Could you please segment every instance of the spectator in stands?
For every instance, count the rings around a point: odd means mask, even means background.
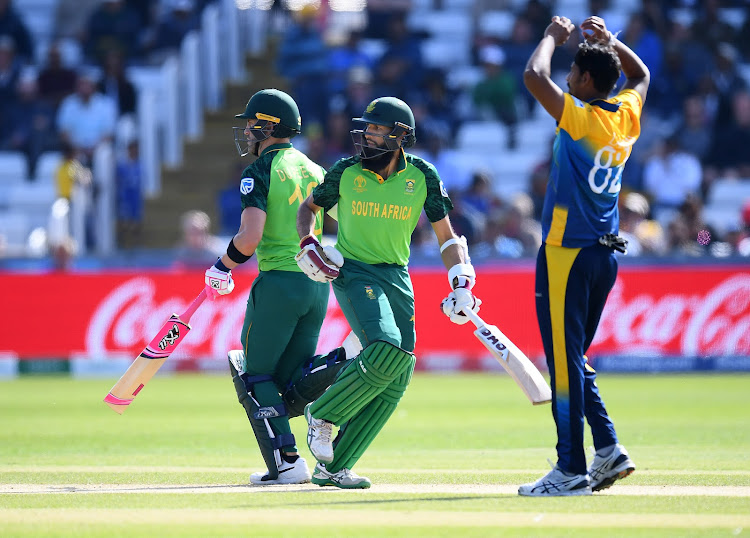
[[[63,140],[71,143],[74,147],[80,161],[86,166],[90,166],[93,153],[99,144],[111,142],[114,136],[117,118],[117,103],[109,97],[96,92],[97,73],[90,69],[84,69],[79,73],[75,93],[67,97],[61,102],[57,116],[57,125]]]
[[[360,50],[361,32],[353,30],[344,35],[341,43],[336,45],[332,46],[328,53],[328,90],[331,95],[337,95],[345,93],[349,82],[350,73],[353,68],[360,67],[371,70],[374,65],[373,59]]]
[[[22,68],[22,64],[15,55],[15,45],[12,37],[5,35],[0,35],[0,117],[5,117],[7,110],[12,109],[17,100],[16,95],[16,91]],[[4,126],[0,125],[0,133],[5,130]]]
[[[423,81],[425,67],[421,52],[421,37],[410,30],[406,23],[407,17],[405,13],[396,12],[388,19],[388,23],[383,30],[386,37],[386,49],[377,63],[375,72],[376,76],[374,93],[378,95],[390,95],[402,98],[410,98],[414,89],[420,87]]]
[[[360,114],[375,97],[372,86],[373,76],[371,71],[368,67],[362,66],[353,66],[348,73],[348,81],[343,94],[337,94],[332,97],[328,105],[329,114],[342,112],[349,119]],[[350,139],[348,133],[346,139]]]
[[[44,151],[53,151],[59,149],[59,137],[54,125],[55,115],[54,107],[49,103],[39,98],[36,78],[33,72],[27,71],[20,77],[17,88],[17,97],[16,102],[12,108],[7,109],[3,120],[5,125],[3,131],[7,131],[7,136],[0,139],[0,149],[7,151],[18,151],[24,153],[28,162],[29,176],[34,177],[37,159]]]
[[[720,240],[718,231],[706,223],[703,214],[703,204],[699,195],[691,193],[687,195],[684,201],[680,206],[678,215],[684,219],[684,223],[688,230],[687,234],[698,246],[701,254],[710,254],[715,255],[715,243]],[[706,242],[699,241],[699,234],[709,232],[710,241]]]
[[[704,187],[706,191],[710,190],[711,184],[720,177],[750,178],[750,130],[750,91],[744,90],[734,95],[733,102],[733,120],[728,124],[716,124],[712,147],[707,158],[707,170]]]
[[[494,182],[492,176],[489,171],[483,170],[477,170],[472,173],[469,184],[461,193],[459,197],[462,201],[464,207],[466,211],[477,215],[481,224],[480,228],[484,229],[487,220],[492,212],[502,207],[503,203],[494,192],[493,187]]]
[[[412,4],[411,0],[368,0],[365,5],[365,9],[367,17],[367,24],[364,37],[375,39],[383,39],[383,28],[386,28],[393,14],[405,16],[411,11]]]
[[[528,195],[524,193],[516,193],[507,208],[501,211],[495,211],[488,227],[488,239],[492,244],[497,255],[514,258],[532,255],[539,250],[542,242],[542,234],[541,223],[533,219],[533,203]]]
[[[33,63],[35,58],[34,53],[34,45],[31,34],[23,20],[16,11],[11,0],[0,0],[0,36],[9,36],[13,40],[15,52],[21,61],[25,63]]]
[[[211,220],[205,212],[198,210],[190,210],[183,214],[180,222],[182,234],[182,239],[176,249],[174,257],[174,264],[176,268],[203,268],[214,263],[225,248],[224,242],[217,242],[217,238],[210,233]]]
[[[632,192],[620,197],[620,235],[628,241],[628,256],[661,255],[666,251],[666,241],[663,229],[659,223],[654,220],[649,219],[650,206],[646,197],[638,192]]]
[[[159,21],[154,30],[144,41],[143,47],[145,52],[150,55],[151,62],[157,63],[167,55],[178,51],[185,36],[190,32],[200,29],[200,14],[195,9],[194,0],[169,0],[168,9]]]
[[[117,103],[118,115],[134,114],[136,110],[137,98],[136,90],[134,86],[127,77],[124,68],[122,55],[119,51],[113,50],[107,53],[104,69],[104,74],[98,85],[98,89],[101,94],[108,96]]]
[[[694,22],[695,33],[706,45],[709,49],[714,50],[719,43],[737,41],[737,36],[733,26],[724,20],[721,13],[721,8],[726,7],[722,4],[728,4],[729,2],[718,0],[704,0],[695,4],[695,8],[696,16]]]
[[[630,47],[643,61],[649,69],[652,80],[658,80],[661,74],[663,59],[663,44],[661,38],[650,25],[648,17],[644,12],[640,11],[632,14],[624,31],[619,35],[619,39]]]
[[[733,118],[733,100],[736,93],[747,89],[748,84],[738,72],[739,55],[736,48],[728,42],[722,42],[717,45],[714,62],[715,68],[711,71],[710,76],[715,86],[718,97],[715,125],[719,128],[731,122]]]
[[[118,245],[122,247],[132,246],[138,241],[141,231],[143,216],[143,205],[142,189],[143,173],[139,157],[139,147],[137,139],[132,139],[127,146],[127,155],[117,161],[115,174],[116,190],[117,223]]]
[[[694,88],[697,82],[695,75],[694,63],[691,59],[689,68],[684,51],[674,43],[668,43],[665,52],[663,76],[653,82],[649,94],[649,108],[655,116],[666,121],[674,121],[682,114],[682,103]]]
[[[49,47],[45,64],[39,73],[38,79],[39,97],[53,105],[56,111],[63,98],[71,94],[75,91],[77,76],[75,71],[63,64],[59,42],[54,42]]]
[[[652,195],[654,215],[660,223],[668,222],[690,193],[699,196],[702,179],[702,169],[701,164],[695,156],[680,149],[678,137],[674,133],[664,141],[657,153],[650,157],[645,164],[643,180],[645,189]]]
[[[480,60],[484,69],[484,77],[474,88],[472,94],[474,103],[482,117],[496,119],[501,121],[508,126],[508,149],[516,148],[516,129],[518,118],[516,108],[517,85],[512,75],[504,70],[505,54],[502,48],[496,45],[486,45],[480,51]]]
[[[433,164],[449,193],[457,193],[465,190],[470,186],[471,172],[456,165],[455,160],[451,154],[445,152],[449,139],[449,135],[445,130],[435,129],[420,129],[425,133],[416,140],[418,145],[413,152]],[[421,127],[423,123],[418,120],[417,106],[411,107],[415,114],[415,120]]]
[[[519,17],[515,20],[509,42],[502,47],[505,54],[505,68],[513,77],[517,86],[522,88],[521,94],[527,107],[523,110],[525,116],[530,116],[536,105],[536,101],[522,83],[524,70],[528,59],[531,55],[536,47],[537,43],[532,24],[527,20],[521,17]]]
[[[684,216],[678,213],[669,223],[667,227],[667,254],[674,256],[683,256],[698,257],[703,255],[703,250],[700,244],[697,242],[696,237],[691,236],[690,232],[690,228]]]
[[[706,113],[704,101],[695,95],[691,95],[683,101],[683,113],[679,124],[675,132],[678,138],[680,148],[694,155],[702,162],[706,159],[711,146],[713,135],[712,125],[708,114]]]
[[[550,0],[528,0],[525,6],[518,16],[528,21],[532,26],[532,31],[533,35],[542,35],[552,19],[552,6],[553,2]],[[576,21],[580,23],[581,21]]]
[[[444,131],[447,144],[452,145],[454,141],[454,134],[452,130],[457,123],[456,106],[458,95],[448,86],[445,72],[439,68],[426,69],[422,87],[424,89],[413,99],[427,115],[425,119],[437,129]]]
[[[353,116],[345,109],[340,109],[336,108],[331,110],[326,120],[324,129],[326,141],[326,146],[323,161],[332,164],[341,158],[351,155],[352,149],[352,140],[350,132],[351,126],[351,118],[357,116]]]
[[[93,244],[95,231],[93,224],[92,206],[94,195],[94,184],[91,170],[78,159],[77,150],[70,144],[63,141],[62,146],[63,159],[56,172],[57,192],[58,197],[69,201],[69,206],[82,214],[84,223],[83,239],[85,247]]]
[[[82,43],[85,54],[89,62],[100,65],[104,63],[107,53],[112,50],[120,51],[127,60],[133,60],[137,58],[140,52],[141,22],[138,13],[129,6],[122,0],[102,0],[101,4],[97,6],[87,21]]]
[[[327,83],[328,67],[327,56],[328,50],[323,40],[322,34],[317,22],[318,9],[311,4],[305,4],[303,8],[293,12],[293,20],[287,30],[283,35],[277,60],[277,70],[290,84],[291,92],[298,104],[300,112],[306,123],[313,122],[323,122],[327,114]]]

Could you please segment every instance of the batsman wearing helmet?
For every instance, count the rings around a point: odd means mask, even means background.
[[[299,247],[295,225],[297,208],[311,190],[321,182],[325,171],[292,146],[290,139],[300,132],[301,120],[297,105],[289,95],[276,89],[258,91],[248,102],[245,111],[235,116],[246,120],[245,128],[235,127],[235,143],[241,155],[253,154],[258,158],[243,171],[239,187],[242,209],[240,228],[229,244],[226,252],[205,274],[205,282],[217,294],[229,294],[234,288],[231,270],[257,253],[259,274],[253,283],[248,300],[241,338],[243,349],[229,352],[230,369],[237,394],[250,422],[268,470],[252,474],[249,481],[254,484],[286,484],[310,482],[310,473],[305,461],[298,453],[295,439],[290,429],[289,418],[301,415],[305,404],[312,401],[328,387],[345,363],[346,353],[342,346],[325,356],[313,356],[327,308],[330,287],[325,283],[310,281],[292,259]],[[310,231],[316,237],[321,235],[322,218],[315,218]],[[350,339],[356,349],[358,341]]]
[[[542,212],[543,242],[537,257],[535,290],[537,317],[551,379],[553,415],[557,430],[557,462],[553,470],[537,481],[519,486],[518,494],[528,496],[590,495],[594,491],[604,489],[633,472],[635,467],[626,450],[619,444],[613,423],[600,396],[594,369],[589,365],[585,354],[594,337],[607,297],[616,280],[618,266],[615,251],[626,252],[626,241],[617,235],[619,223],[618,204],[622,172],[633,145],[640,134],[640,117],[649,84],[649,70],[636,54],[609,32],[600,17],[590,17],[580,25],[587,42],[581,43],[567,77],[569,92],[565,93],[550,79],[550,63],[555,47],[565,44],[576,26],[566,17],[553,17],[536,49],[528,61],[524,75],[526,87],[558,124],[553,150],[552,166]],[[584,419],[589,422],[596,452],[588,469],[584,452]],[[623,88],[615,96],[610,97],[622,70],[626,78]]]
[[[308,446],[318,462],[311,481],[321,486],[331,485],[342,488],[368,488],[372,483],[350,471],[392,414],[409,383],[415,366],[415,310],[413,289],[407,267],[410,255],[410,240],[423,208],[436,234],[452,291],[444,303],[444,311],[456,324],[465,322],[464,308],[478,309],[480,302],[472,294],[475,276],[464,240],[455,235],[448,216],[452,203],[434,167],[430,163],[403,151],[415,143],[415,119],[408,105],[395,97],[382,97],[369,104],[351,132],[358,155],[339,160],[326,174],[324,182],[316,186],[298,210],[297,223],[301,249],[296,258],[300,268],[314,281],[331,282],[339,305],[364,348],[360,355],[341,370],[333,384],[304,411],[309,425]],[[322,209],[328,210],[338,205],[338,233],[335,247],[322,248],[315,235],[316,221]],[[337,437],[332,442],[333,426],[339,426]]]

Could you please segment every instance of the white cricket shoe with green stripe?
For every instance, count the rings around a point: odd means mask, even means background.
[[[361,477],[349,469],[344,468],[335,473],[331,473],[326,470],[324,464],[319,463],[316,466],[312,476],[311,483],[321,486],[333,486],[344,489],[366,489],[371,487],[371,481],[366,477]]]

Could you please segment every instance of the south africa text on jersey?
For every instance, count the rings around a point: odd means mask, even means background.
[[[391,219],[398,220],[407,220],[411,217],[412,211],[411,206],[380,203],[376,202],[372,202],[352,201],[352,214],[360,216]]]

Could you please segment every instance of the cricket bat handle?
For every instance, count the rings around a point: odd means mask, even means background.
[[[474,312],[469,308],[464,308],[462,311],[469,319],[475,326],[478,329],[486,326],[486,324],[479,315]]]

